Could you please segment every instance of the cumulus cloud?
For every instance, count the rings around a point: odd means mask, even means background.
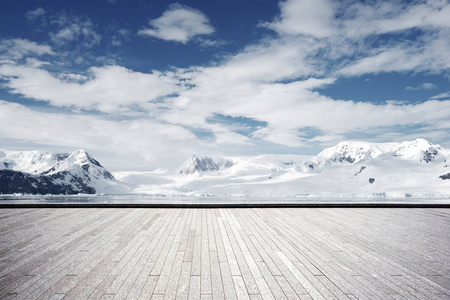
[[[287,38],[272,40],[248,47],[239,53],[226,59],[216,66],[181,69],[171,72],[140,73],[118,66],[92,67],[84,74],[64,74],[57,76],[45,70],[30,66],[5,65],[0,68],[0,73],[11,91],[33,99],[46,101],[56,106],[72,107],[136,117],[145,115],[155,124],[170,124],[178,128],[183,128],[192,135],[197,131],[210,132],[215,144],[230,145],[249,145],[258,140],[294,147],[301,147],[315,142],[326,143],[350,133],[376,132],[379,128],[393,127],[392,132],[406,126],[417,126],[423,128],[431,128],[444,123],[450,112],[450,101],[428,101],[421,104],[410,105],[406,102],[393,102],[377,105],[369,103],[336,100],[322,95],[316,90],[336,82],[336,77],[314,78],[314,73],[321,77],[324,73],[309,55],[321,49],[322,45],[307,37],[297,39]],[[215,115],[250,119],[265,125],[253,128],[245,134],[226,124],[211,121]],[[301,133],[311,129],[315,133],[307,139]]]
[[[359,38],[369,35],[386,33],[405,30],[413,28],[434,27],[449,27],[450,9],[444,1],[428,1],[424,3],[404,3],[396,1],[356,2],[351,1],[311,0],[286,0],[279,3],[280,15],[272,22],[264,25],[281,34],[300,35],[309,35],[318,38],[325,38],[334,36],[355,38]]]
[[[360,38],[369,35],[391,33],[396,33],[414,28],[421,28],[425,29],[436,28],[448,28],[450,25],[449,19],[450,15],[448,4],[444,1],[405,2],[395,1],[378,1],[369,3],[359,2],[355,2],[348,5],[343,4],[340,8],[342,16],[339,21],[335,25],[340,28],[340,33],[352,38]]]
[[[33,30],[38,31],[47,30],[51,43],[58,47],[65,47],[70,46],[73,48],[84,49],[91,48],[99,44],[103,37],[96,31],[96,26],[88,16],[84,15],[75,15],[73,12],[61,11],[54,13],[49,13],[41,7],[36,8],[38,9],[24,13],[27,19],[33,26]]]
[[[314,143],[329,144],[352,135],[383,139],[401,134],[437,132],[434,136],[448,139],[450,107],[448,93],[439,94],[422,103],[411,104],[407,101],[386,101],[379,104],[334,99],[321,94],[320,90],[345,78],[390,72],[442,74],[450,70],[450,44],[447,14],[450,5],[440,1],[421,3],[413,2],[404,4],[388,1],[364,3],[351,1],[307,1],[287,0],[280,3],[280,15],[270,23],[264,25],[277,33],[241,49],[238,53],[224,57],[212,65],[199,66],[162,72],[137,72],[118,65],[93,66],[81,73],[51,72],[45,70],[46,65],[34,58],[22,63],[6,63],[0,66],[0,75],[3,83],[11,92],[55,106],[72,108],[70,116],[46,114],[41,117],[35,112],[13,104],[4,106],[12,116],[24,115],[37,120],[36,128],[26,127],[16,137],[40,142],[44,140],[44,135],[57,136],[55,143],[62,143],[61,135],[67,139],[56,127],[77,126],[92,134],[82,134],[72,142],[95,147],[122,147],[122,143],[144,153],[148,159],[166,155],[166,149],[181,148],[191,151],[202,148],[220,150],[230,147],[251,147],[261,141],[293,147],[303,147]],[[141,30],[139,34],[182,43],[187,43],[214,32],[206,16],[197,10],[177,4],[171,6],[161,17],[150,21],[150,28]],[[53,19],[55,42],[73,43],[85,39],[70,24],[85,24],[79,28],[95,29],[94,24],[70,17]],[[24,58],[28,55],[54,55],[52,49],[28,41],[18,52],[10,52],[4,59]],[[105,113],[109,118],[99,118],[85,114],[86,109]],[[432,82],[405,89],[412,90],[435,88]],[[116,32],[116,47],[129,34]],[[2,132],[5,137],[15,134],[7,131],[13,122],[10,118]],[[220,120],[217,116],[232,119],[233,124]],[[57,124],[65,117],[69,120],[66,126]],[[128,130],[132,133],[130,139],[125,135]],[[114,142],[105,140],[109,134]],[[55,126],[49,132],[46,126]],[[112,121],[116,118],[129,121]]]
[[[441,93],[430,98],[431,99],[446,99],[444,98],[450,99],[450,90],[449,92],[443,93]]]
[[[96,32],[94,23],[87,17],[83,16],[75,16],[65,12],[61,12],[51,18],[51,24],[55,26],[56,30],[49,31],[49,36],[52,42],[58,46],[64,46],[74,44],[88,48],[92,47],[99,44],[102,38],[101,35]]]
[[[249,143],[250,139],[250,138],[247,137],[232,131],[226,128],[221,129],[223,130],[215,130],[214,133],[215,139],[215,143],[219,145],[228,144],[234,144],[232,145],[240,144],[244,145]]]
[[[301,37],[313,37],[316,41],[318,51],[310,52],[307,61],[314,62],[314,67],[319,67],[325,72],[335,72],[342,75],[355,76],[371,73],[376,74],[386,72],[403,72],[407,71],[422,72],[441,72],[450,68],[450,62],[446,55],[450,50],[450,5],[445,1],[411,2],[407,3],[390,1],[360,2],[320,0],[321,1],[287,0],[280,2],[280,14],[273,22],[264,24],[283,36],[289,35],[292,41]],[[411,29],[419,29],[412,33]]]
[[[9,60],[14,61],[19,60],[27,56],[35,56],[52,55],[56,55],[53,51],[50,46],[46,45],[39,44],[35,42],[24,39],[8,39],[0,41],[0,59],[5,60]]]
[[[249,46],[239,53],[231,57],[216,67],[196,68],[200,71],[196,75],[195,81],[209,80],[208,78],[213,77],[217,79],[215,85],[219,85],[223,82],[236,81],[240,82],[244,81],[257,82],[272,82],[280,80],[285,80],[308,76],[316,72],[315,68],[307,60],[309,53],[313,52],[318,48],[312,39],[305,38],[305,39],[292,40],[288,39],[272,40],[256,45]]]
[[[225,80],[218,66],[204,78],[202,73],[193,76],[190,81],[195,83],[195,87],[180,91],[180,96],[183,100],[182,107],[168,106],[170,109],[163,111],[157,116],[158,120],[193,128],[201,128],[213,131],[205,122],[215,115],[222,115],[237,118],[245,118],[266,123],[264,127],[256,128],[247,135],[252,139],[245,142],[251,142],[256,139],[260,139],[275,143],[293,147],[300,147],[312,142],[324,142],[329,141],[329,137],[344,136],[350,133],[358,132],[362,134],[381,128],[392,127],[392,131],[399,130],[407,126],[430,127],[440,124],[445,120],[450,112],[450,101],[430,101],[413,105],[406,102],[399,102],[375,105],[371,103],[336,100],[322,95],[314,90],[335,83],[335,78],[298,80],[288,83],[266,82],[262,79],[258,81],[248,82]],[[313,129],[313,139],[302,137],[301,131]],[[227,65],[224,65],[222,70],[226,71]]]
[[[34,21],[39,18],[45,15],[46,13],[46,12],[42,7],[38,7],[37,9],[31,11],[27,11],[25,14],[26,18],[30,21]]]
[[[421,72],[426,72],[439,73],[450,69],[450,62],[446,54],[450,49],[450,41],[437,38],[431,42],[428,37],[423,39],[418,39],[413,43],[408,43],[397,45],[392,47],[372,50],[371,52],[379,52],[372,55],[368,55],[354,61],[341,68],[338,73],[349,76],[357,76],[365,74],[375,74],[391,72],[404,72],[411,71],[416,73]]]
[[[111,113],[119,111],[128,111],[130,106],[157,100],[159,97],[168,95],[176,91],[177,87],[167,78],[160,73],[156,72],[149,74],[134,72],[123,67],[117,66],[93,67],[88,70],[88,77],[81,77],[76,74],[70,75],[66,74],[62,77],[56,77],[51,73],[43,69],[21,65],[17,66],[5,64],[0,66],[0,76],[6,81],[6,85],[12,92],[34,99],[48,102],[55,106],[66,107],[72,107]],[[78,77],[81,81],[71,80]]]
[[[436,89],[436,85],[435,85],[432,83],[423,83],[415,87],[409,86],[408,86],[404,89],[409,90],[413,90],[411,91],[420,90],[429,90]]]
[[[116,47],[120,47],[124,41],[129,39],[130,31],[126,29],[119,29],[121,30],[117,30],[115,34],[112,37],[111,45],[115,46]]]
[[[373,21],[374,25],[372,30],[377,33],[384,33],[405,30],[413,28],[438,27],[450,27],[450,8],[445,1],[428,1],[424,3],[414,4],[403,8],[401,4],[395,3],[396,4],[383,3],[378,5],[383,5],[392,11],[387,16],[382,15],[377,19]],[[363,6],[362,9],[367,9],[367,6]]]
[[[376,105],[369,103],[336,100],[323,96],[316,92],[305,89],[305,82],[297,82],[293,83],[262,86],[259,93],[251,97],[240,97],[234,105],[228,105],[222,108],[224,114],[235,116],[244,115],[248,117],[267,122],[269,127],[259,132],[259,137],[264,137],[264,133],[272,141],[276,136],[280,144],[289,144],[294,141],[301,142],[298,130],[304,128],[313,128],[320,132],[328,134],[344,134],[354,131],[363,132],[377,127],[414,124],[432,124],[438,120],[443,120],[450,111],[450,102],[429,101],[421,104],[413,105]],[[287,138],[284,143],[280,137],[283,131]]]
[[[0,139],[12,138],[18,140],[26,140],[32,143],[65,147],[81,148],[114,152],[119,156],[124,154],[128,156],[139,155],[149,162],[161,159],[165,161],[167,165],[180,164],[178,160],[173,160],[173,156],[178,157],[189,157],[193,152],[193,148],[196,144],[194,135],[189,131],[179,126],[168,124],[163,124],[144,118],[139,118],[131,120],[117,120],[90,115],[54,113],[32,110],[21,105],[0,100],[0,118],[2,122],[0,129]],[[184,142],[184,147],[177,147],[180,142]],[[171,149],[170,154],[166,149]],[[126,161],[127,157],[121,157]]]
[[[304,0],[300,1],[287,0],[279,3],[281,13],[279,17],[272,23],[265,25],[282,34],[302,34],[309,35],[320,38],[327,37],[331,35],[335,32],[335,28],[333,27],[334,13],[331,1],[327,0]]]
[[[179,42],[185,44],[197,36],[205,35],[209,35],[213,33],[214,29],[211,25],[207,17],[201,11],[179,4],[172,4],[167,11],[165,11],[161,17],[149,21],[150,28],[147,28],[139,30],[138,34],[144,36],[150,36],[169,41]]]
[[[42,61],[38,59],[32,57],[28,57],[27,59],[26,57],[26,65],[35,68],[37,68],[48,65],[52,65],[51,63],[46,61]]]

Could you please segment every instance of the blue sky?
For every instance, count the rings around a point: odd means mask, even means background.
[[[68,151],[79,148],[87,149],[112,170],[143,169],[177,166],[193,154],[250,155],[265,153],[313,154],[342,140],[363,140],[375,142],[398,142],[421,137],[450,148],[450,4],[446,1],[334,1],[330,0],[186,1],[153,1],[133,0],[23,1],[3,0],[0,15],[0,129],[1,148],[14,150],[33,149]]]

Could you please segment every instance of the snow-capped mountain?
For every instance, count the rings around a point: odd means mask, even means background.
[[[53,154],[48,152],[32,151],[0,151],[0,193],[6,194],[17,193],[44,194],[71,194],[86,193],[86,194],[123,192],[127,190],[125,186],[114,178],[112,174],[104,168],[84,150],[76,150],[72,154],[62,153]]]
[[[417,139],[413,141],[400,143],[373,143],[352,141],[342,142],[335,146],[326,149],[321,152],[315,157],[299,166],[299,171],[320,171],[330,166],[354,164],[375,159],[388,160],[392,159],[397,160],[401,160],[414,161],[422,163],[429,163],[438,160],[444,160],[450,151],[444,149],[438,145],[434,145],[423,139]]]
[[[343,142],[324,150],[317,155],[312,157],[289,155],[268,155],[226,158],[205,156],[200,158],[195,156],[186,162],[181,172],[165,172],[138,174],[117,174],[118,178],[130,183],[137,183],[135,192],[142,193],[172,195],[201,195],[269,197],[302,196],[387,197],[450,197],[450,151],[420,138],[414,141],[399,143],[373,143],[353,141]]]
[[[404,142],[399,145],[390,155],[394,157],[400,157],[404,159],[428,163],[444,158],[450,154],[448,150],[443,149],[440,145],[434,145],[427,141],[423,139],[417,139],[412,142]]]
[[[83,150],[78,150],[70,154],[33,151],[23,152],[0,151],[0,193],[63,194],[92,193],[127,193],[175,196],[191,196],[286,197],[308,196],[345,197],[450,197],[450,151],[420,138],[414,141],[399,143],[373,143],[354,141],[342,142],[321,152],[315,156],[287,155],[267,155],[236,157],[224,157],[209,155],[194,155],[180,167],[175,169],[160,169],[149,172],[123,172],[112,174],[102,167],[100,163]]]
[[[233,166],[235,162],[219,157],[211,157],[205,156],[197,157],[195,154],[190,160],[185,168],[180,171],[180,173],[191,174],[212,171],[218,171],[221,169],[227,169]]]
[[[8,169],[25,172],[25,173],[38,174],[50,168],[57,163],[67,158],[70,155],[67,153],[53,153],[42,151],[0,151],[0,170],[4,169]]]

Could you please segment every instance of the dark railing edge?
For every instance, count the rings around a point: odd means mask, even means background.
[[[447,204],[443,203],[150,203],[66,203],[4,203],[0,204],[0,209],[40,208],[450,208],[450,203]]]

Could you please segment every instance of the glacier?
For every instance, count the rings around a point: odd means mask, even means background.
[[[3,151],[0,151],[0,194],[11,194],[15,193],[30,194],[88,194],[105,193],[124,192],[129,191],[125,185],[114,178],[114,176],[102,166],[84,150],[77,150],[72,153],[52,153],[40,151]]]
[[[41,151],[0,151],[0,194],[20,193],[25,194],[92,194],[174,197],[218,198],[233,199],[255,198],[259,199],[270,198],[276,199],[305,197],[314,198],[326,197],[330,198],[450,198],[450,151],[423,139],[399,143],[373,143],[358,141],[345,141],[324,150],[315,156],[293,155],[278,155],[238,156],[228,157],[213,155],[194,155],[177,168],[171,169],[161,169],[145,172],[128,171],[111,173],[84,150],[77,150],[72,153],[52,153]]]
[[[402,198],[409,197],[421,198],[450,197],[450,180],[446,180],[450,171],[450,151],[438,145],[434,145],[424,139],[397,143],[374,143],[355,141],[347,141],[326,149],[315,156],[309,157],[298,155],[266,155],[237,157],[195,156],[177,169],[163,172],[119,172],[114,174],[118,179],[132,185],[134,193],[172,196],[219,197],[360,197]]]

